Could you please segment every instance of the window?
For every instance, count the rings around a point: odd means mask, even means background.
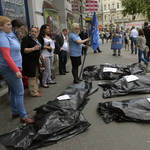
[[[117,3],[117,9],[119,9],[119,3]]]
[[[106,5],[104,5],[104,10],[106,10]]]
[[[114,3],[112,3],[112,9],[116,8],[114,7]]]
[[[140,18],[140,14],[138,12],[137,17],[138,18]]]
[[[115,19],[114,13],[113,15],[113,19]]]
[[[127,19],[129,19],[129,16],[127,14]]]
[[[100,2],[100,0],[99,0],[99,4]]]
[[[106,15],[104,16],[105,18],[106,21]]]
[[[110,10],[110,4],[108,4],[108,10]]]
[[[117,19],[119,19],[119,14],[117,14]]]

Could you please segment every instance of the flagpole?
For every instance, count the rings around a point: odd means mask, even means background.
[[[85,52],[83,61],[80,73],[79,78],[80,79],[83,69],[84,63],[85,63],[85,59],[87,54],[87,47]]]

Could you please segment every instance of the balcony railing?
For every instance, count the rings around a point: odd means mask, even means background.
[[[123,19],[114,19],[114,22],[117,22],[115,23],[120,22],[130,22],[130,18],[127,18]]]

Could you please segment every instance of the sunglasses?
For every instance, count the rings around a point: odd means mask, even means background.
[[[35,25],[32,25],[33,28],[35,28],[39,29],[39,27]]]

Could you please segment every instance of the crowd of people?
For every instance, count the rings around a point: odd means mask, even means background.
[[[25,36],[21,39],[20,34],[24,27],[23,23],[19,20],[15,20],[11,21],[8,17],[0,16],[0,73],[6,80],[8,84],[9,90],[9,97],[12,110],[12,118],[20,117],[20,121],[26,123],[32,123],[35,121],[29,118],[26,111],[24,107],[24,89],[22,80],[22,76],[27,76],[27,83],[30,94],[30,96],[36,97],[40,97],[43,95],[39,93],[43,91],[39,89],[39,72],[40,68],[44,68],[43,69],[41,80],[41,86],[44,88],[49,88],[49,84],[58,84],[52,80],[52,74],[51,72],[54,59],[54,53],[58,54],[59,60],[59,75],[65,75],[70,72],[66,69],[67,57],[67,49],[69,49],[69,55],[71,60],[73,81],[76,84],[80,82],[81,80],[78,75],[78,68],[81,64],[81,56],[86,54],[88,47],[89,38],[85,28],[84,27],[80,33],[80,27],[77,23],[73,23],[71,27],[71,31],[68,37],[68,43],[67,41],[67,37],[69,30],[65,28],[53,39],[49,36],[50,30],[49,25],[46,24],[42,25],[40,29],[37,25],[32,25],[30,29],[29,34]],[[104,44],[104,38],[107,44],[109,39],[111,39],[111,48],[113,51],[113,56],[120,56],[122,47],[123,37],[123,33],[125,38],[125,49],[129,48],[129,40],[131,40],[131,54],[137,54],[137,46],[138,50],[139,64],[143,60],[147,67],[149,60],[150,52],[145,50],[146,48],[150,48],[150,30],[147,22],[145,22],[143,29],[136,30],[133,26],[130,32],[128,28],[125,33],[121,32],[117,26],[113,32],[109,31],[104,32],[102,29],[100,36],[102,40],[102,44]],[[99,45],[97,48],[98,52],[101,52]],[[141,56],[144,52],[144,58]],[[93,52],[96,53],[96,51]]]
[[[49,88],[49,84],[58,84],[52,80],[52,76],[51,71],[54,59],[54,53],[59,55],[59,71],[60,75],[65,75],[70,72],[66,70],[68,44],[66,35],[69,33],[68,29],[63,29],[62,32],[57,35],[55,39],[53,39],[49,36],[50,30],[49,26],[46,24],[42,25],[40,29],[37,25],[32,25],[30,29],[29,34],[25,36],[21,39],[20,37],[20,33],[24,28],[24,24],[19,20],[15,20],[11,21],[8,17],[4,16],[0,16],[0,74],[4,77],[8,84],[9,90],[9,96],[12,112],[12,118],[20,117],[20,121],[24,123],[32,123],[35,121],[28,117],[26,111],[24,107],[24,89],[22,77],[27,77],[27,85],[31,96],[36,97],[41,97],[42,95],[38,85],[39,71],[40,67],[44,68],[41,81],[41,86],[45,88]],[[73,80],[75,84],[80,82],[78,74],[78,68],[81,64],[81,56],[85,51],[89,47],[85,44],[91,39],[84,35],[82,40],[79,35],[80,29],[79,25],[77,23],[73,23],[71,28],[71,32],[69,35],[69,54],[71,59]]]
[[[122,55],[121,54],[121,52],[123,41],[125,44],[125,50],[126,50],[130,51],[130,47],[131,47],[131,54],[135,54],[136,55],[138,54],[139,63],[141,63],[142,60],[144,62],[147,67],[148,65],[150,54],[150,25],[147,23],[149,22],[145,22],[143,27],[140,28],[142,29],[137,28],[136,30],[134,26],[133,25],[131,29],[126,29],[126,31],[123,31],[119,30],[119,27],[115,27],[117,28],[112,32],[107,30],[105,32],[102,30],[99,35],[102,40],[102,44],[104,44],[104,41],[105,39],[107,44],[109,39],[110,39],[111,45],[111,49],[113,50],[113,54],[111,55],[115,56],[118,54],[118,56]],[[117,49],[118,51],[118,53],[117,54]],[[131,45],[129,44],[131,43]],[[144,59],[143,57],[144,55]],[[130,41],[131,39],[131,42]]]

